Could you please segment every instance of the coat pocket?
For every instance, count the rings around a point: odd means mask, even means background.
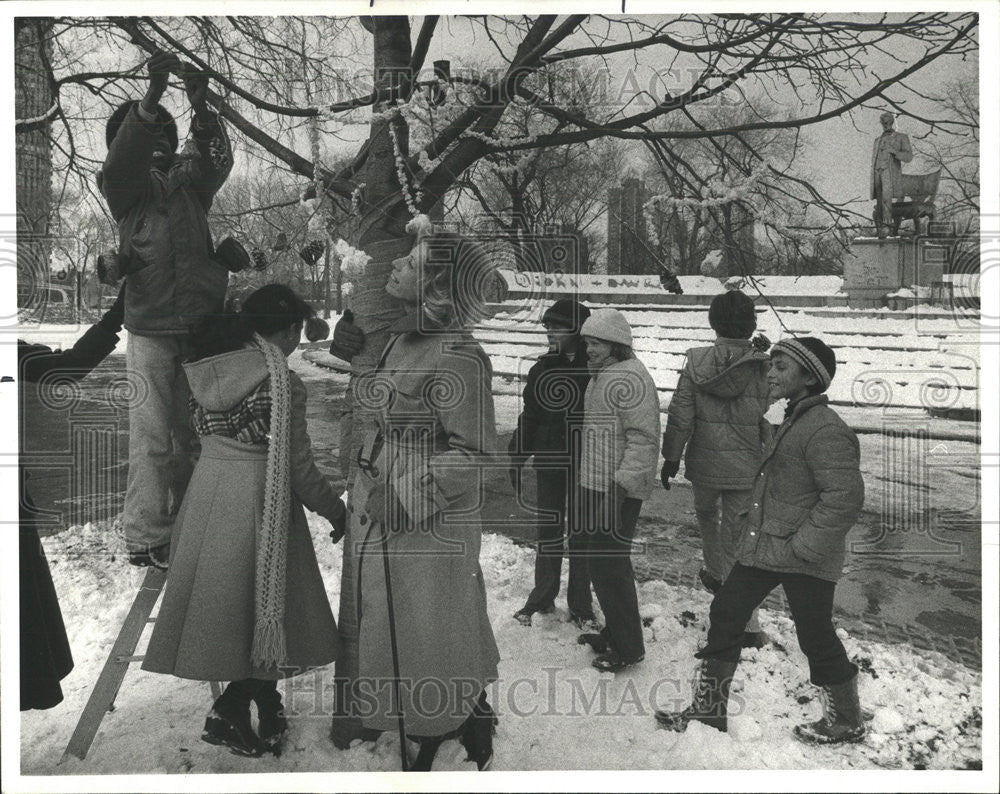
[[[392,486],[400,503],[415,526],[425,522],[447,507],[448,502],[438,488],[426,460],[419,465],[408,468],[392,478]]]

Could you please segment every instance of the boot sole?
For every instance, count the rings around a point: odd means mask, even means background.
[[[826,738],[800,732],[797,727],[793,731],[794,737],[804,744],[816,746],[828,746],[842,744],[856,744],[864,742],[867,736],[867,730],[862,729],[860,734],[852,733],[839,738]]]
[[[236,744],[211,734],[203,733],[201,737],[202,741],[215,746],[222,746],[227,748],[232,753],[239,756],[257,758],[261,757],[262,753],[251,749],[241,744]]]

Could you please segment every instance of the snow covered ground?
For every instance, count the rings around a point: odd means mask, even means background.
[[[842,632],[848,651],[862,667],[860,690],[863,703],[876,712],[867,741],[859,746],[818,749],[805,747],[791,738],[792,725],[818,714],[820,707],[790,620],[782,613],[762,612],[762,625],[775,642],[760,651],[746,651],[734,686],[732,727],[728,736],[696,724],[681,736],[653,728],[652,709],[674,703],[684,705],[689,694],[696,647],[704,640],[709,594],[650,580],[639,587],[647,646],[646,662],[623,674],[600,674],[590,666],[591,652],[578,643],[563,607],[526,629],[510,617],[526,597],[532,577],[532,552],[501,536],[485,536],[481,560],[488,589],[489,611],[503,659],[490,699],[500,715],[494,770],[653,769],[967,769],[981,766],[982,675],[932,653],[915,652],[902,646],[856,640]],[[108,528],[87,524],[45,540],[77,667],[63,683],[67,699],[54,710],[21,714],[22,774],[90,775],[94,774],[367,771],[398,769],[398,745],[393,735],[340,752],[328,740],[332,667],[292,680],[284,691],[293,711],[288,749],[281,758],[244,759],[199,741],[201,726],[211,700],[208,685],[131,670],[86,759],[59,762],[76,721],[138,587],[143,573],[125,564],[120,539]],[[316,547],[331,603],[337,604],[340,581],[340,549],[330,545],[323,520],[311,517]],[[471,770],[457,741],[444,744],[434,770]]]
[[[863,745],[837,749],[808,749],[791,739],[791,726],[820,712],[789,618],[782,612],[763,612],[763,626],[776,642],[763,650],[746,652],[734,691],[732,731],[724,736],[696,724],[683,736],[654,729],[651,711],[672,701],[683,706],[695,665],[692,654],[705,634],[709,594],[653,580],[640,585],[640,600],[646,621],[647,653],[645,663],[619,676],[601,675],[590,667],[590,652],[577,644],[563,606],[555,615],[537,617],[532,628],[523,628],[510,618],[526,597],[532,577],[532,552],[500,535],[485,537],[482,557],[491,616],[503,658],[499,681],[489,697],[500,715],[494,770],[644,769],[970,769],[982,765],[982,675],[939,654],[845,636],[845,645],[862,667],[861,700],[876,713],[869,737]],[[328,740],[332,667],[291,681],[285,695],[294,712],[288,751],[279,759],[243,759],[199,741],[201,726],[210,703],[209,686],[131,670],[86,760],[58,762],[139,584],[143,572],[125,565],[120,540],[108,527],[88,525],[45,539],[77,666],[64,682],[65,702],[49,712],[28,712],[20,716],[22,774],[32,775],[260,773],[397,770],[399,749],[392,735],[341,753]],[[318,555],[332,604],[339,602],[340,549],[330,546],[322,520],[313,520]],[[471,770],[458,743],[443,745],[435,770]],[[40,328],[31,336],[43,342],[69,344],[84,329]],[[498,400],[498,425],[514,424],[516,399]],[[309,366],[296,355],[292,366]]]

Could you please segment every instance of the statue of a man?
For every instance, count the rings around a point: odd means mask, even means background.
[[[875,216],[879,237],[885,237],[892,222],[892,199],[894,195],[902,197],[901,178],[902,172],[901,163],[912,161],[913,155],[908,136],[894,130],[894,115],[890,112],[883,112],[879,118],[884,132],[876,139],[873,149],[871,181],[871,196],[876,202]]]

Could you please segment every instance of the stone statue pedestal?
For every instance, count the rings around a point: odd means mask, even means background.
[[[948,246],[925,238],[903,238],[899,237],[879,238],[861,237],[854,239],[844,261],[844,280],[843,291],[848,295],[848,306],[852,308],[876,308],[886,305],[885,296],[900,289],[914,286],[929,287],[940,280],[945,270],[949,251]]]

